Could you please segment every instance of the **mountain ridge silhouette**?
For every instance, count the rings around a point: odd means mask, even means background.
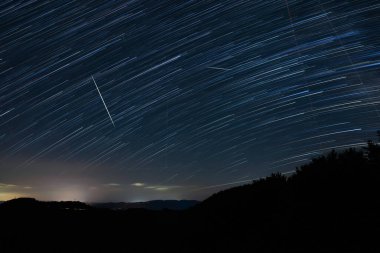
[[[38,206],[34,208],[24,208],[11,202],[0,204],[0,217],[8,217],[3,220],[0,232],[0,252],[26,252],[32,250],[42,252],[109,252],[113,251],[132,252],[283,252],[380,252],[377,236],[380,230],[380,145],[369,141],[367,146],[360,150],[351,148],[339,153],[334,150],[327,154],[315,158],[309,163],[297,168],[294,174],[287,177],[278,173],[246,185],[236,187],[216,193],[205,200],[185,210],[154,210],[140,209],[114,210],[83,206],[79,203],[61,203],[49,204],[30,199],[21,199],[22,205]]]

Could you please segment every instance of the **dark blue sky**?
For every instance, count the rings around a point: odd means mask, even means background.
[[[333,148],[360,147],[380,129],[380,1],[324,1],[320,0],[300,1],[283,0],[243,1],[18,1],[7,0],[0,4],[0,200],[27,195],[42,199],[74,199],[86,201],[134,201],[154,199],[201,199],[218,190],[250,181],[277,171],[286,173],[308,160]],[[96,88],[92,74],[101,93]]]

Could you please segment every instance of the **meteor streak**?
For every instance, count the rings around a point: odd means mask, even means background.
[[[108,109],[104,100],[99,89],[93,76],[93,75],[91,76],[94,83],[98,92],[103,103],[105,108],[112,123],[115,128],[114,120],[113,122],[113,120]]]

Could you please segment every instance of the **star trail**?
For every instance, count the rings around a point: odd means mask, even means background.
[[[291,173],[297,166],[333,149],[364,146],[368,139],[373,139],[380,126],[380,1],[324,0],[166,1],[133,0],[129,1],[24,1],[4,0],[0,5],[0,200],[26,195],[42,199],[97,201],[137,201],[155,199],[202,199],[216,191],[266,176],[274,172]]]

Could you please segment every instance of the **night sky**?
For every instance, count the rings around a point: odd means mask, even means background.
[[[5,0],[0,2],[0,200],[23,196],[30,196],[44,200],[117,201],[142,201],[154,199],[202,199],[219,190],[248,182],[275,172],[291,173],[298,166],[332,149],[363,146],[368,139],[374,139],[376,130],[380,127],[380,2],[376,0],[316,0],[294,1],[290,0],[162,1],[21,1]]]

